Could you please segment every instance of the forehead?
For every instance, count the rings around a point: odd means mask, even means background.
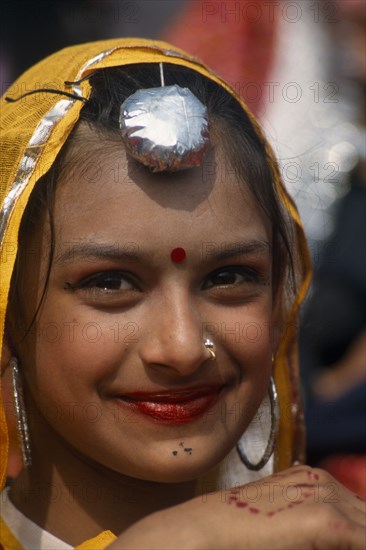
[[[118,233],[120,239],[151,239],[155,233],[171,232],[187,236],[200,236],[205,239],[210,235],[214,238],[228,237],[231,233],[246,234],[259,238],[268,238],[268,227],[263,215],[245,182],[240,181],[219,142],[214,143],[202,166],[189,170],[171,173],[152,173],[127,155],[120,140],[108,140],[89,129],[84,129],[69,152],[57,186],[55,206],[55,222],[63,241],[77,237],[93,239],[104,236],[114,239]]]

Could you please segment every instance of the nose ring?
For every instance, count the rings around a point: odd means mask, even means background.
[[[204,345],[210,354],[211,358],[210,356],[211,361],[216,359],[216,354],[214,350],[215,346],[212,340],[211,340],[207,338],[204,341]]]

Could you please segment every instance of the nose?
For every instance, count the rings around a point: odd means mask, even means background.
[[[162,304],[160,300],[153,309],[150,325],[145,332],[140,349],[140,355],[143,363],[151,368],[158,369],[169,375],[185,377],[192,376],[205,362],[210,361],[211,356],[204,344],[204,336],[202,332],[202,319],[200,313],[186,294],[178,291],[174,296],[170,295],[164,299]]]

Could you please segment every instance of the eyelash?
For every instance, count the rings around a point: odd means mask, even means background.
[[[118,293],[132,293],[141,292],[141,288],[138,283],[135,277],[123,271],[107,271],[94,274],[83,279],[79,282],[75,284],[66,282],[64,286],[65,290],[77,291],[79,290],[87,293],[96,298],[101,297],[114,297]],[[255,269],[251,267],[238,265],[240,266],[226,266],[218,269],[209,274],[205,279],[202,285],[202,290],[213,291],[229,291],[233,289],[239,290],[243,285],[254,284],[264,284],[264,277]],[[215,277],[222,277],[228,274],[236,278],[239,274],[243,279],[238,282],[219,282],[211,284]],[[117,288],[124,281],[128,283],[129,288]],[[117,283],[115,288],[109,288],[113,283]]]
[[[242,281],[235,283],[226,283],[214,285],[213,284],[210,288],[218,287],[223,288],[228,288],[232,286],[236,287],[242,285],[246,283],[259,283],[263,281],[263,278],[258,271],[253,268],[246,266],[242,266],[229,266],[218,269],[212,273],[210,275],[206,280],[204,287],[208,288],[207,281],[212,280],[216,276],[221,276],[228,273],[231,275],[240,275],[244,278]]]
[[[120,271],[109,271],[95,274],[82,280],[76,284],[66,283],[65,285],[65,289],[74,290],[81,290],[97,292],[103,294],[111,294],[117,291],[127,292],[131,290],[139,290],[136,280],[132,276]],[[107,285],[98,284],[109,280],[115,282],[120,282],[123,280],[129,283],[133,288],[126,289],[116,288],[108,288]]]

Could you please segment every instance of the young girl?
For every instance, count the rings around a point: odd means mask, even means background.
[[[296,313],[308,286],[310,269],[306,245],[297,212],[283,187],[270,148],[252,116],[232,90],[200,62],[164,43],[136,39],[107,41],[67,48],[43,61],[24,74],[6,93],[2,105],[2,217],[1,222],[2,270],[1,313],[3,341],[2,368],[11,370],[24,469],[2,495],[1,544],[4,550],[23,548],[316,548],[362,548],[365,528],[364,503],[325,473],[302,465],[301,411],[298,397],[296,355]],[[1,410],[1,472],[4,485],[8,448],[4,403]]]

